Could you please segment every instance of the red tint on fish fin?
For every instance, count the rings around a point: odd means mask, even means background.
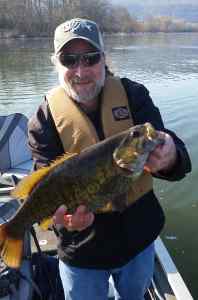
[[[143,170],[144,168],[144,172],[145,171],[149,173],[151,173],[151,171],[149,167],[148,166],[144,166]]]
[[[7,225],[4,224],[0,225],[0,251],[2,248],[2,246],[6,238],[6,226]]]
[[[1,226],[0,224],[0,256],[6,265],[11,268],[15,268],[17,269],[20,267],[22,259],[23,249],[23,240],[20,240],[12,238],[7,235],[6,229],[7,225],[6,224],[2,224]]]

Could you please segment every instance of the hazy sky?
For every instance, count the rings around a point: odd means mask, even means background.
[[[115,4],[134,4],[132,3],[137,4],[142,5],[140,4],[147,5],[157,5],[161,4],[165,5],[178,4],[178,5],[185,4],[198,4],[198,0],[138,0],[121,0],[123,1],[117,0],[108,0]]]

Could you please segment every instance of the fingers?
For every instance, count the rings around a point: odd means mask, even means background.
[[[81,231],[85,229],[93,223],[94,219],[94,215],[93,213],[88,211],[86,206],[82,205],[80,205],[76,210],[76,212],[72,215],[65,215],[64,217],[65,225],[67,229],[72,231],[73,230]]]
[[[173,166],[176,161],[177,154],[176,153],[176,148],[173,140],[171,136],[168,134],[164,132],[158,132],[159,136],[159,138],[164,140],[163,144],[157,146],[151,154],[150,154],[144,169],[147,171],[149,170],[150,172],[155,173],[159,171],[163,171],[168,170]]]
[[[59,207],[56,211],[53,217],[53,221],[56,225],[60,224],[58,225],[64,225],[64,215],[66,214],[67,210],[66,206],[64,205],[63,205]]]
[[[94,215],[92,212],[88,211],[87,207],[83,205],[80,205],[76,210],[74,214],[67,214],[67,210],[65,206],[62,206],[58,208],[53,218],[55,224],[57,225],[59,224],[64,226],[67,230],[71,231],[78,230],[76,231],[81,231],[83,230],[92,224],[94,220]]]

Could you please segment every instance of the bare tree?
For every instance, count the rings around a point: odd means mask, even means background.
[[[10,29],[29,36],[48,35],[48,36],[52,34],[56,26],[65,20],[76,17],[83,17],[91,19],[97,22],[102,30],[108,32],[123,32],[144,31],[151,31],[155,32],[160,31],[198,31],[198,24],[186,23],[184,21],[172,19],[169,17],[151,18],[146,22],[139,22],[129,14],[128,10],[120,6],[115,6],[108,0],[9,0],[0,0],[0,30]]]

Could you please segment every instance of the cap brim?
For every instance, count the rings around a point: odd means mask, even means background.
[[[86,41],[97,49],[101,51],[103,51],[99,45],[95,43],[91,40],[82,36],[83,37],[79,36],[74,36],[72,37],[65,42],[56,49],[56,53],[57,53],[70,42],[73,40],[78,39],[86,40]]]

